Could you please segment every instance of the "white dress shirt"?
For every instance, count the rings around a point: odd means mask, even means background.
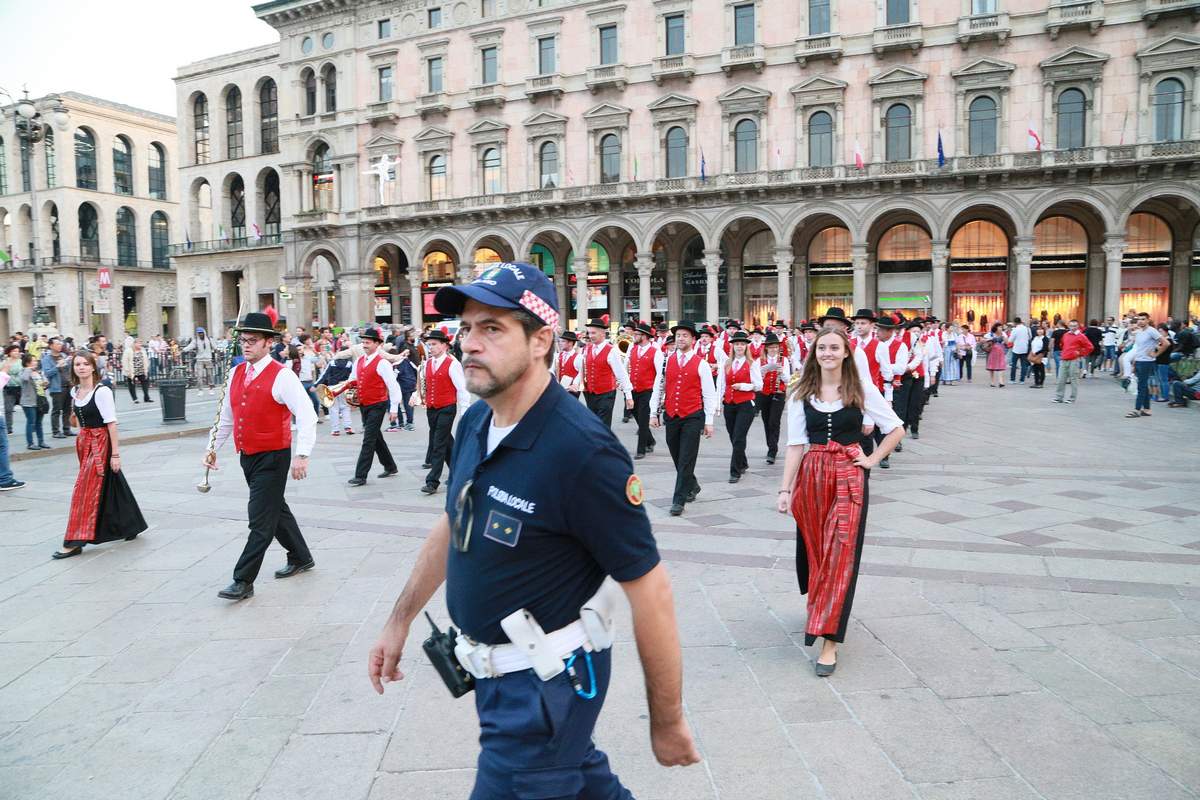
[[[774,365],[780,366],[779,377],[779,386],[786,389],[790,380],[792,371],[791,356],[785,358],[781,355],[772,357],[764,353],[760,367],[760,373],[765,372],[765,368]]]
[[[271,395],[276,402],[286,406],[295,418],[296,430],[294,438],[294,451],[297,456],[309,456],[316,441],[317,416],[312,404],[312,400],[291,368],[281,367],[272,385]],[[231,370],[226,386],[214,450],[219,451],[233,431],[233,415],[229,390],[235,377],[241,374],[236,370]],[[246,360],[246,367],[256,376],[271,363],[269,354],[252,363]]]
[[[871,381],[860,378],[860,383],[864,396],[863,425],[876,424],[885,435],[903,424],[891,407]],[[803,401],[798,396],[788,400],[788,446],[809,444]],[[834,412],[844,407],[841,399],[828,403],[812,396],[808,401],[818,411],[824,413]]]
[[[710,365],[693,349],[686,353],[679,351],[669,355],[668,358],[675,358],[680,366],[685,370],[691,368],[696,370],[699,376],[703,401],[703,407],[705,419],[705,425],[712,425],[721,397],[717,394]],[[664,398],[665,386],[665,381],[658,381],[652,393],[650,404],[651,414],[655,414],[660,407],[660,401]],[[662,373],[665,377],[667,366],[664,358]]]
[[[614,375],[617,388],[624,396],[626,400],[632,401],[632,392],[630,380],[619,350],[609,342],[605,342],[599,345],[587,344],[585,354],[593,352],[608,345],[607,361]]]
[[[732,384],[734,391],[751,391],[761,394],[763,385],[761,370],[757,359],[750,359],[750,383],[736,383]],[[726,370],[723,365],[717,372],[716,389],[717,396],[723,401],[725,392]],[[730,358],[729,372],[736,372],[741,369],[742,364],[748,359],[744,357],[740,358]]]
[[[396,414],[403,398],[402,390],[395,377],[395,371],[391,363],[386,359],[382,357],[382,353],[378,348],[373,355],[365,357],[364,365],[366,369],[374,368],[387,387],[389,399],[389,413]],[[352,365],[350,380],[356,381],[358,377],[358,368],[359,360],[355,359]]]
[[[886,364],[886,371],[884,375],[885,382],[883,394],[886,400],[891,401],[893,397],[893,385],[891,381],[897,377],[901,377],[908,371],[909,353],[907,345],[899,338],[900,343],[894,362],[890,357],[890,348],[893,342],[900,335],[897,331],[889,340],[880,342],[880,356],[881,372]]]
[[[456,403],[459,413],[471,405],[471,398],[465,382],[465,374],[460,362],[447,353],[442,355],[437,357],[430,357],[430,369],[434,374],[440,369],[444,360],[449,357],[451,362],[448,369],[448,375],[456,390]],[[425,373],[422,366],[421,375],[423,381]],[[425,396],[423,392],[422,399]]]
[[[567,391],[577,392],[581,390],[582,379],[584,370],[584,360],[582,349],[574,345],[570,351],[563,351],[555,354],[553,373]],[[576,375],[566,383],[562,382],[564,376],[559,373],[559,365],[565,356],[567,361],[573,363]]]

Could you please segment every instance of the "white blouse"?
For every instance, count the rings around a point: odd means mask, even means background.
[[[903,423],[872,382],[860,382],[864,396],[863,425],[874,424],[886,435]],[[787,405],[788,421],[788,446],[809,444],[803,401],[797,397],[789,400]],[[823,413],[831,413],[844,408],[841,398],[832,402],[826,402],[815,396],[808,400],[816,410]]]
[[[105,424],[115,423],[117,421],[115,403],[115,397],[111,388],[103,384],[96,386],[84,396],[77,396],[78,387],[72,388],[70,393],[75,407],[82,407],[87,405],[94,393],[95,395],[96,405]]]

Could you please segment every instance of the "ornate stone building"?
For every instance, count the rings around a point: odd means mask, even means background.
[[[1200,93],[1200,0],[642,0],[638,2],[273,0],[254,11],[280,32],[279,45],[184,67],[179,76],[181,179],[196,277],[180,281],[197,311],[218,307],[229,317],[236,278],[216,279],[217,270],[258,276],[248,282],[257,300],[278,299],[293,319],[340,322],[430,320],[436,287],[469,278],[478,264],[501,259],[533,260],[554,278],[568,315],[763,320],[806,317],[827,305],[874,306],[980,322],[1015,316],[1093,317],[1139,308],[1156,316],[1200,314]],[[267,179],[277,171],[276,238],[268,218]],[[277,131],[278,154],[260,144]],[[253,219],[262,237],[242,233]]]
[[[116,339],[127,331],[140,336],[167,332],[174,334],[177,327],[176,277],[170,261],[169,244],[185,232],[178,215],[174,118],[71,92],[59,96],[67,115],[65,130],[43,121],[40,141],[31,143],[17,135],[14,107],[0,108],[0,246],[13,260],[0,264],[0,335],[4,340],[16,330],[29,331],[35,326],[35,308],[45,309],[38,327],[82,339],[98,331]],[[31,102],[49,119],[50,102],[40,97]],[[112,286],[100,288],[102,274]]]

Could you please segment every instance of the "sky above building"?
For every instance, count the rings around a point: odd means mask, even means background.
[[[174,77],[179,66],[213,56],[279,41],[276,31],[256,18],[248,0],[121,0],[115,3],[91,0],[0,0],[0,29],[4,34],[0,50],[0,88],[18,97],[26,85],[32,97],[52,92],[74,91],[172,116],[176,115]],[[0,95],[0,106],[8,100]]]

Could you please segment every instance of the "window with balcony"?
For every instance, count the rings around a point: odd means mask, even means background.
[[[550,75],[556,73],[556,37],[552,36],[538,38],[538,63],[539,75]]]
[[[676,126],[668,130],[666,137],[666,178],[681,178],[687,176],[688,144],[688,135],[684,128]]]
[[[481,68],[481,84],[486,85],[497,83],[498,79],[498,50],[495,46],[482,48],[480,52]]]
[[[503,192],[502,172],[502,158],[498,148],[489,148],[484,151],[481,160],[482,182],[483,194],[489,196],[496,195]]]
[[[87,202],[80,204],[77,215],[79,234],[79,244],[81,260],[89,261],[98,260],[100,256],[99,241],[98,216],[95,206]]]
[[[119,135],[114,139],[113,152],[113,164],[114,194],[133,195],[132,145],[129,139],[123,135]]]
[[[996,0],[971,0],[971,11],[972,15],[994,14],[997,10],[997,4]]]
[[[19,144],[20,150],[20,167],[22,187],[22,192],[30,192],[32,185],[32,143],[27,139],[21,139]]]
[[[246,236],[246,222],[245,189],[243,178],[235,175],[230,184],[230,194],[229,198],[230,212],[229,224],[231,238],[235,240],[244,240]]]
[[[684,54],[686,45],[685,40],[685,15],[680,13],[666,16],[664,20],[665,28],[665,39],[666,47],[665,52],[667,56]]]
[[[911,21],[910,6],[909,0],[885,0],[886,6],[885,21],[887,25],[896,25],[907,24]]]
[[[263,186],[264,220],[264,233],[268,236],[277,236],[280,232],[281,217],[280,206],[280,190],[278,173],[274,170],[270,170],[266,175]]]
[[[443,61],[442,57],[438,56],[427,59],[427,77],[428,93],[439,93],[443,91]]]
[[[889,107],[885,114],[885,157],[887,161],[908,161],[911,157],[911,140],[912,116],[910,108],[901,102]]]
[[[335,177],[333,167],[330,161],[328,144],[321,142],[314,147],[311,160],[312,182],[312,206],[314,210],[325,211],[333,209],[334,205]]]
[[[56,165],[55,136],[53,129],[47,125],[44,131],[43,145],[47,182],[47,188],[53,188],[57,186]]]
[[[116,228],[117,262],[118,266],[137,266],[136,230],[134,214],[128,207],[122,207],[116,213]]]
[[[439,7],[429,9],[427,14],[428,28],[431,29],[435,29],[441,27],[442,21],[442,9]]]
[[[161,200],[166,200],[166,159],[165,150],[161,144],[156,142],[151,144],[149,151],[148,178],[148,191],[151,198]]]
[[[158,268],[165,268],[169,266],[169,258],[168,254],[169,244],[169,225],[167,216],[162,211],[155,211],[151,218],[151,248],[152,266]]]
[[[322,82],[324,89],[324,109],[326,113],[336,112],[337,108],[337,69],[331,64],[327,64],[322,70],[321,74]]]
[[[1086,97],[1080,89],[1068,88],[1059,95],[1055,109],[1057,118],[1056,147],[1060,149],[1083,148],[1086,144]]]
[[[602,137],[600,144],[600,182],[603,184],[620,182],[621,177],[621,143],[619,137],[615,134],[608,134]]]
[[[809,0],[808,13],[809,36],[816,36],[829,34],[831,30],[830,0]]]
[[[260,126],[261,154],[270,154],[277,153],[279,149],[278,136],[278,92],[276,84],[272,79],[266,79],[260,89]]]
[[[200,94],[195,99],[193,103],[193,136],[195,159],[194,163],[200,165],[210,163],[210,142],[209,119],[207,100],[206,95]]]
[[[427,169],[428,199],[434,201],[442,199],[446,196],[447,186],[447,171],[445,157],[441,155],[435,155],[429,158]]]
[[[306,69],[302,74],[302,80],[304,88],[304,115],[311,116],[317,114],[317,83],[315,74],[312,69]]]
[[[736,124],[734,129],[735,159],[735,171],[740,173],[757,171],[757,161],[759,138],[759,131],[757,123],[750,119],[743,119]]]
[[[231,159],[240,158],[244,155],[243,130],[242,99],[239,88],[235,86],[230,88],[226,95],[226,139],[227,151],[226,158]]]
[[[76,187],[83,189],[97,190],[96,150],[94,133],[85,128],[80,128],[75,131],[74,140],[76,175]],[[207,163],[207,152],[205,148],[203,161],[198,160],[197,163]],[[207,143],[207,129],[205,129],[205,143]],[[197,152],[198,158],[201,152],[198,147]]]
[[[606,25],[599,28],[599,53],[601,65],[610,65],[618,63],[618,50],[617,25]]]
[[[808,166],[813,167],[828,167],[833,165],[833,144],[834,126],[832,117],[828,112],[818,111],[811,116],[808,121]]]
[[[755,7],[753,3],[734,6],[734,45],[737,46],[754,44],[756,40],[755,21]]]
[[[559,185],[559,163],[557,142],[547,141],[542,144],[539,149],[539,186],[544,189],[555,188]]]
[[[392,23],[390,18],[377,20],[377,39],[389,39],[392,35]]]
[[[972,100],[968,108],[968,150],[971,155],[991,155],[997,153],[998,125],[998,111],[996,102],[991,96],[980,96]]]
[[[1159,142],[1179,141],[1183,139],[1185,88],[1183,82],[1175,78],[1166,78],[1158,82],[1154,87],[1151,99],[1153,110],[1155,140]]]
[[[378,100],[382,102],[393,100],[393,69],[390,65],[378,68],[377,73]]]

